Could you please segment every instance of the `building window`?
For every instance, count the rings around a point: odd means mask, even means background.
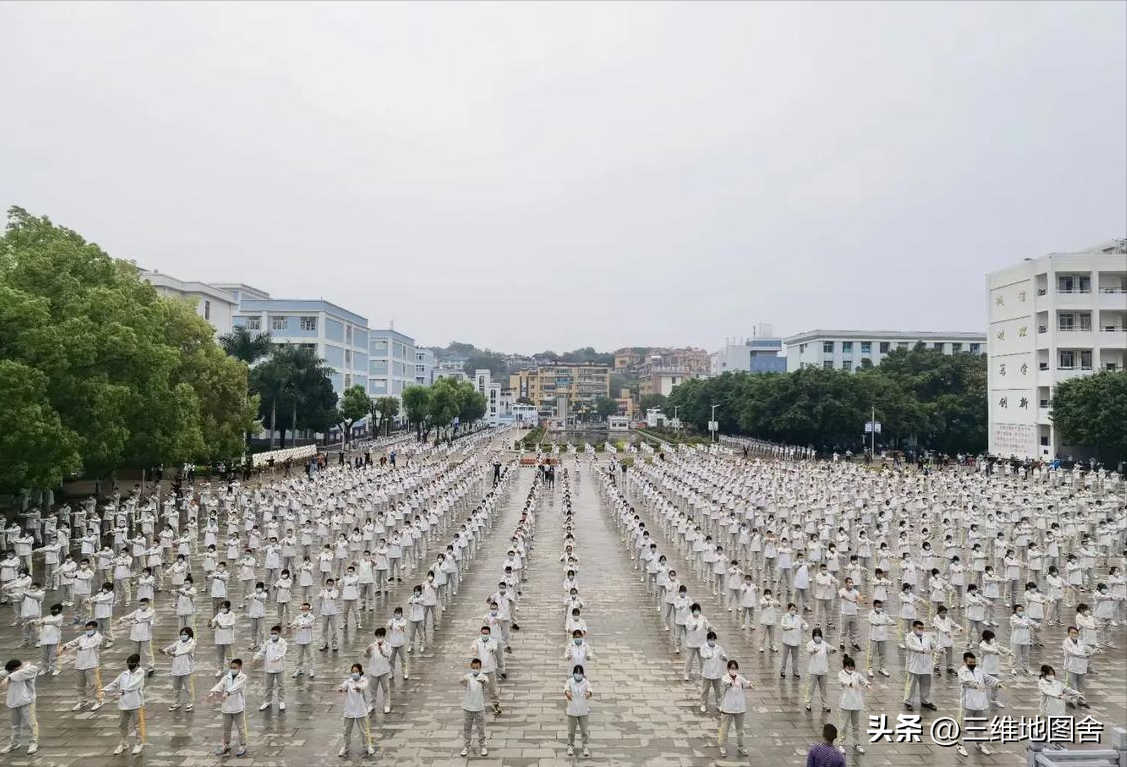
[[[834,341],[823,341],[823,353],[830,354],[834,353]]]
[[[977,343],[971,343],[969,351],[973,354],[979,354],[981,350],[981,344]]]
[[[851,354],[853,350],[853,341],[842,341],[842,350],[843,354]]]
[[[852,372],[852,361],[848,360],[844,360],[842,364],[842,369],[847,372]]]
[[[352,386],[352,378],[351,374],[345,374],[344,379],[344,387],[346,390]]]
[[[246,323],[245,327],[249,330],[257,331],[261,330],[261,319],[258,317],[250,317],[246,319]]]
[[[204,300],[204,316],[203,314],[205,320],[210,320],[210,300]]]
[[[317,317],[300,317],[300,329],[303,331],[308,331],[315,332],[317,329]]]
[[[957,353],[962,351],[962,342],[952,342],[952,352]]]
[[[1092,370],[1092,350],[1084,350],[1080,352],[1080,365],[1082,370]]]
[[[283,331],[287,329],[288,319],[286,316],[275,316],[271,318],[271,330],[276,331]]]
[[[346,345],[352,345],[353,341],[353,327],[349,324],[346,328]],[[309,329],[316,330],[316,325],[314,321],[313,327]]]
[[[829,369],[833,369],[833,361],[831,360],[827,360],[823,361],[823,368],[829,370]]]
[[[1075,352],[1071,350],[1061,350],[1059,353],[1059,369],[1073,369],[1075,365]]]
[[[879,342],[879,353],[884,354],[889,353],[890,349],[890,342]]]
[[[942,342],[934,342],[932,347],[936,350],[943,351],[944,347],[944,343]]]
[[[351,367],[352,363],[352,353],[351,349],[345,349],[344,359],[346,367]]]
[[[866,355],[871,354],[871,349],[872,345],[871,342],[864,341],[860,343],[861,353]]]

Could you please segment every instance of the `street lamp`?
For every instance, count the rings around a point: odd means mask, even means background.
[[[717,441],[716,433],[718,429],[718,425],[715,419],[715,415],[716,409],[721,405],[717,404],[713,404],[712,407],[711,418],[709,422],[709,429],[712,434],[712,440],[713,442]]]

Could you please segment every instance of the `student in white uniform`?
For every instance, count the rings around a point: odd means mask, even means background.
[[[1089,658],[1096,650],[1090,647],[1080,637],[1079,629],[1074,626],[1068,626],[1068,637],[1061,643],[1064,656],[1064,667],[1068,686],[1079,693],[1078,705],[1082,708],[1090,708],[1084,697],[1085,677],[1089,670]]]
[[[739,663],[735,660],[729,660],[727,664],[727,673],[722,680],[723,698],[720,705],[721,714],[717,742],[720,757],[727,757],[727,742],[729,730],[734,724],[736,735],[738,752],[745,757],[749,754],[743,744],[743,735],[744,719],[747,705],[744,691],[754,687],[751,682],[739,674]]]
[[[962,733],[966,732],[966,722],[967,718],[984,720],[990,703],[990,689],[1003,687],[1000,681],[996,676],[987,674],[977,666],[977,659],[973,652],[967,651],[963,653],[964,666],[957,672],[960,683],[959,714],[958,722]],[[957,754],[964,757],[968,756],[964,740],[956,745]],[[985,755],[992,753],[984,743],[976,742],[976,750]]]
[[[50,607],[49,614],[39,619],[39,642],[42,652],[40,673],[56,676],[60,673],[57,663],[57,653],[61,639],[61,628],[63,620],[63,604],[55,604]]]
[[[805,711],[811,711],[814,687],[818,689],[823,712],[829,712],[827,682],[829,671],[829,654],[836,652],[832,645],[824,640],[821,628],[815,627],[811,633],[811,638],[806,647],[808,680],[805,697]]]
[[[0,754],[7,754],[17,750],[21,747],[20,741],[25,728],[30,738],[27,754],[32,755],[38,751],[39,743],[39,731],[35,708],[36,698],[36,679],[39,674],[39,668],[33,664],[24,664],[18,659],[11,659],[5,665],[4,669],[0,674],[0,682],[7,682],[6,703],[10,715],[11,727],[9,743],[1,750]]]
[[[219,697],[221,704],[220,709],[223,720],[223,742],[214,751],[215,755],[220,756],[230,753],[231,731],[233,727],[237,730],[239,745],[236,757],[246,756],[248,737],[245,714],[245,688],[248,677],[242,671],[242,661],[238,658],[230,660],[229,671],[223,674],[216,685],[209,691],[209,697]]]
[[[842,668],[838,676],[842,689],[839,703],[840,711],[840,724],[843,748],[849,739],[850,730],[852,730],[853,746],[855,751],[861,755],[865,752],[861,742],[860,726],[864,704],[864,691],[871,687],[870,683],[856,671],[855,660],[846,654],[842,660]]]
[[[567,702],[566,713],[568,720],[567,756],[573,756],[576,730],[578,728],[581,734],[582,756],[587,759],[590,755],[588,721],[590,713],[589,699],[593,696],[593,689],[586,678],[584,667],[578,664],[573,666],[572,674],[565,683],[563,691]]]
[[[385,714],[390,713],[390,682],[392,670],[390,662],[392,651],[386,640],[386,628],[378,627],[374,631],[375,641],[366,647],[365,656],[369,659],[368,670],[370,699],[374,710],[378,695],[382,690],[383,702],[383,710]]]
[[[173,685],[174,698],[173,703],[169,707],[169,711],[177,711],[183,704],[186,711],[190,712],[194,710],[194,657],[196,646],[194,632],[190,626],[185,626],[180,628],[178,641],[162,649],[163,654],[172,658],[170,674]],[[181,703],[186,694],[187,700],[187,705]]]
[[[300,607],[300,611],[291,623],[289,627],[295,631],[294,642],[298,649],[298,653],[292,678],[297,678],[307,673],[310,679],[315,678],[314,657],[312,650],[314,625],[317,617],[313,614],[310,603],[304,601]]]
[[[259,706],[259,711],[264,711],[270,708],[273,702],[277,702],[279,711],[283,713],[286,709],[285,688],[285,659],[287,652],[287,644],[285,639],[281,638],[281,625],[276,625],[271,628],[269,637],[252,658],[252,664],[264,659],[265,687],[265,697],[263,703]]]
[[[360,663],[351,665],[349,677],[337,689],[345,695],[343,707],[344,730],[343,735],[343,745],[337,755],[344,758],[350,752],[353,729],[358,729],[363,734],[366,756],[372,756],[375,752],[368,714],[368,696],[369,682]]]
[[[146,676],[146,672],[140,667],[142,657],[137,653],[133,653],[126,659],[127,668],[112,682],[103,689],[100,697],[104,699],[106,694],[118,694],[119,724],[119,743],[112,753],[117,756],[127,749],[131,732],[136,734],[136,740],[132,752],[135,755],[142,753],[145,740],[144,694],[143,690]]]
[[[460,753],[462,757],[468,756],[471,743],[471,732],[476,728],[480,756],[488,756],[486,743],[484,687],[489,683],[489,677],[482,672],[482,663],[477,657],[470,660],[470,671],[461,677],[460,682],[466,689],[462,700],[463,720],[463,747]]]
[[[59,653],[60,658],[72,650],[76,651],[74,663],[76,674],[76,685],[79,699],[71,710],[77,711],[85,707],[88,701],[87,690],[91,690],[94,703],[92,710],[99,710],[104,703],[97,699],[102,687],[100,673],[100,651],[104,643],[104,638],[98,630],[98,623],[94,619],[86,622],[83,634],[63,645]]]
[[[700,655],[702,663],[702,679],[700,712],[706,714],[709,692],[713,693],[718,707],[722,700],[723,692],[721,683],[725,670],[725,662],[730,659],[723,647],[718,643],[716,632],[709,630],[706,636],[706,644],[700,648]]]
[[[1080,691],[1071,688],[1056,678],[1055,671],[1051,665],[1043,664],[1040,668],[1038,687],[1040,698],[1039,713],[1045,717],[1066,716],[1066,703],[1073,704],[1082,698]]]

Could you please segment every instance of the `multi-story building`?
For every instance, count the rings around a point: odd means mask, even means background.
[[[239,307],[233,318],[234,325],[246,327],[249,331],[268,332],[274,344],[295,344],[312,349],[333,372],[332,379],[334,390],[339,394],[356,384],[368,389],[368,322],[366,318],[326,301],[310,299],[274,299],[262,291],[244,286],[220,286],[240,297]]]
[[[556,362],[550,365],[544,365],[515,372],[510,374],[510,386],[516,399],[527,398],[536,406],[541,414],[548,416],[555,412],[556,397],[566,397],[569,409],[578,414],[593,412],[596,398],[609,396],[609,368],[606,364]]]
[[[155,270],[140,270],[140,276],[151,284],[159,295],[193,302],[197,314],[212,325],[217,336],[227,333],[232,329],[234,315],[238,307],[238,300],[234,295],[213,285],[194,281],[183,281]]]
[[[786,370],[792,372],[801,368],[814,367],[851,371],[879,364],[890,352],[900,349],[912,349],[918,344],[950,354],[961,353],[984,354],[986,350],[986,334],[968,332],[894,331],[813,330],[786,338]]]
[[[710,355],[710,376],[716,376],[726,372],[740,371],[757,373],[768,372],[786,372],[786,357],[782,355],[782,339],[774,336],[773,327],[770,323],[758,323],[752,338],[727,339],[723,348]]]
[[[416,348],[415,355],[415,383],[419,385],[424,385],[429,386],[434,380],[435,355],[433,350],[428,348]]]
[[[706,375],[686,367],[647,365],[644,372],[639,374],[639,391],[640,397],[656,394],[668,396],[674,388],[685,381],[706,377]]]
[[[389,396],[400,397],[404,388],[416,383],[417,364],[415,342],[413,338],[391,328],[386,329],[371,329],[369,337],[368,392],[371,397]]]
[[[634,348],[628,347],[616,350],[613,354],[614,360],[614,370],[617,372],[627,372],[632,370],[641,363],[643,356],[638,350]]]
[[[1055,387],[1064,381],[1100,370],[1120,370],[1127,360],[1127,239],[1118,239],[1074,253],[1054,253],[987,275],[989,326],[989,451],[997,456],[1046,459],[1091,454],[1081,446],[1064,446],[1049,416]]]

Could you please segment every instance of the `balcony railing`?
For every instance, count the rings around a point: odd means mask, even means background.
[[[1111,294],[1120,294],[1127,293],[1127,288],[1121,287],[1101,287],[1099,290],[1100,293]]]
[[[1082,325],[1078,326],[1072,325],[1059,325],[1056,329],[1060,332],[1091,332],[1092,328],[1090,325]]]
[[[1127,331],[1127,326],[1120,325],[1116,326],[1112,325],[1113,326],[1104,326],[1100,329],[1104,332],[1122,332]]]
[[[1090,287],[1079,287],[1067,288],[1060,286],[1058,286],[1057,292],[1064,294],[1087,294],[1091,293]]]
[[[1077,370],[1086,371],[1090,371],[1094,369],[1090,363],[1086,365],[1071,365],[1073,366],[1058,365],[1058,370],[1063,371],[1073,371]]]

